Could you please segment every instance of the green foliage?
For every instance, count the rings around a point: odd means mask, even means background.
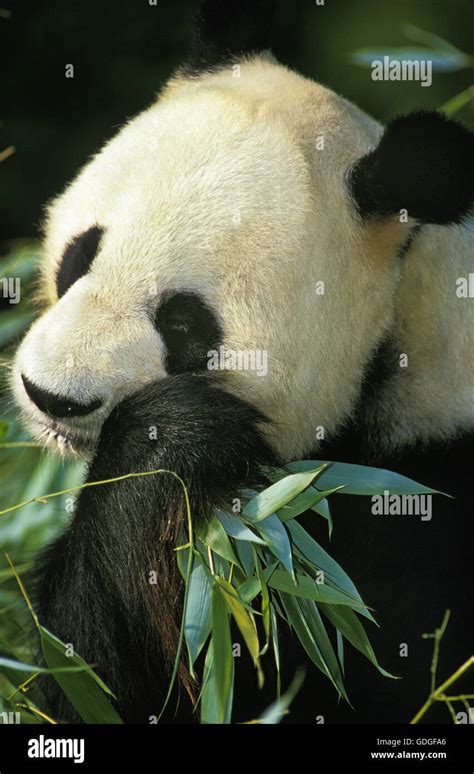
[[[465,69],[472,69],[474,65],[474,57],[462,51],[441,37],[412,25],[405,25],[405,37],[416,43],[421,43],[423,47],[419,48],[397,47],[360,48],[352,53],[352,61],[362,67],[370,67],[373,61],[388,56],[393,60],[399,61],[406,60],[431,60],[433,72],[455,72]]]
[[[32,623],[32,617],[4,551],[8,552],[17,571],[22,574],[29,570],[32,557],[68,523],[71,509],[66,495],[52,503],[34,502],[22,509],[0,517],[0,569],[0,700],[5,711],[20,712],[22,723],[38,722],[45,707],[44,698],[36,683],[36,658],[41,645],[39,631]],[[35,316],[32,300],[39,257],[37,244],[28,242],[16,242],[10,252],[0,263],[0,278],[12,277],[20,279],[20,303],[8,305],[0,316],[0,510],[52,490],[62,490],[79,482],[82,472],[81,465],[53,458],[46,454],[25,434],[13,405],[9,384],[10,369],[14,351],[22,335]],[[65,668],[72,673],[84,671],[84,666],[69,658],[59,669],[65,677]],[[80,686],[83,677],[75,673],[75,680]],[[26,674],[26,664],[32,667],[30,677]],[[59,675],[58,668],[53,667],[50,671]]]
[[[258,686],[263,684],[266,660],[273,658],[277,674],[276,704],[260,718],[248,722],[279,722],[291,701],[286,696],[283,711],[279,703],[281,676],[281,656],[278,643],[278,628],[288,625],[311,661],[330,681],[341,698],[349,701],[344,684],[344,643],[348,643],[365,656],[385,678],[394,678],[380,666],[363,623],[364,618],[374,623],[374,618],[347,573],[298,522],[299,508],[295,503],[314,503],[315,493],[327,500],[349,493],[364,495],[381,494],[388,489],[399,494],[414,494],[434,491],[392,472],[374,468],[321,461],[302,461],[289,464],[286,469],[267,471],[275,482],[260,492],[245,490],[240,514],[218,509],[208,517],[208,527],[199,529],[178,552],[178,563],[186,585],[186,600],[183,618],[183,631],[190,671],[194,676],[198,656],[206,648],[202,693],[198,701],[201,723],[231,723],[233,695],[240,689],[235,683],[230,622],[234,620],[254,664]],[[314,517],[327,519],[330,512],[327,502],[327,511]],[[288,694],[293,697],[298,682]]]
[[[310,486],[317,487],[331,468],[327,462],[314,462],[312,469],[302,474],[286,473],[275,483],[258,493],[247,492],[241,514],[219,511],[210,515],[205,526],[194,531],[185,483],[181,481],[187,504],[189,541],[177,549],[178,565],[185,581],[184,607],[179,644],[171,684],[164,707],[170,697],[185,643],[191,674],[195,674],[196,660],[207,643],[200,702],[201,723],[231,723],[234,692],[234,660],[231,632],[231,617],[235,622],[255,667],[259,687],[264,683],[263,656],[272,653],[277,673],[276,698],[278,708],[281,662],[278,644],[278,626],[288,624],[313,663],[331,682],[341,698],[349,701],[344,684],[343,643],[345,639],[363,654],[386,677],[394,677],[380,667],[359,616],[374,620],[352,581],[334,559],[308,534],[295,517],[282,521],[277,512],[297,499]],[[38,620],[20,579],[6,554],[7,559],[36,626],[44,656],[50,672],[85,722],[121,723],[110,701],[110,691],[77,653],[68,654],[65,644],[44,628]],[[22,672],[31,671],[33,680],[41,671],[34,664],[25,662],[15,643],[6,641],[5,652],[0,651],[0,668],[10,676],[0,683],[0,694],[10,707],[25,707],[14,698],[26,690],[25,682],[17,678]],[[357,470],[346,474],[349,487],[361,492],[372,489],[376,479],[381,493],[390,485],[394,473],[354,465]],[[397,476],[397,484],[403,492],[424,491],[418,484]],[[27,709],[47,718],[47,708],[28,702]],[[336,650],[323,621],[323,615],[336,632]],[[35,499],[48,503],[62,493],[51,493]],[[144,473],[132,472],[133,476],[175,473],[157,470]],[[4,510],[10,515],[29,505],[24,503]],[[276,710],[266,714],[263,723],[284,713]],[[244,544],[248,551],[245,561],[238,560]],[[270,501],[277,511],[265,516]],[[331,496],[342,496],[343,489],[337,487]],[[35,648],[30,634],[27,643],[33,653]],[[111,484],[112,480],[79,486]],[[326,496],[329,490],[318,490]]]
[[[394,47],[360,48],[352,52],[350,59],[357,66],[363,68],[370,68],[375,60],[383,60],[386,55],[393,61],[401,62],[406,61],[430,61],[433,73],[456,73],[461,71],[474,69],[474,57],[456,47],[443,38],[430,32],[421,29],[409,23],[404,30],[406,38],[416,43],[422,43],[422,48]],[[470,85],[442,103],[433,106],[451,117],[471,105],[474,99],[474,86]]]

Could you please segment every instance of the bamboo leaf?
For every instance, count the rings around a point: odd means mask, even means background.
[[[264,544],[263,540],[249,529],[241,520],[238,516],[233,516],[221,510],[216,508],[215,513],[227,534],[235,539],[251,542],[259,544]]]
[[[277,699],[280,698],[281,688],[281,668],[279,642],[277,612],[273,603],[271,603],[270,606],[271,634],[275,665],[277,672]]]
[[[66,645],[42,626],[39,626],[43,653],[48,666],[52,669],[60,667],[75,665],[81,666],[84,670],[73,676],[65,673],[55,672],[54,677],[84,722],[89,723],[101,723],[122,724],[122,720],[107,697],[113,695],[110,690],[78,654],[66,656]]]
[[[224,579],[216,577],[216,581],[222,592],[226,603],[242,635],[258,673],[259,687],[263,684],[263,672],[262,674],[259,658],[260,648],[257,631],[254,619],[236,595],[234,587]]]
[[[325,498],[312,507],[312,511],[313,510],[327,520],[328,524],[328,532],[329,538],[331,538],[333,529],[333,523],[329,505],[328,500]]]
[[[291,538],[295,545],[307,559],[324,573],[325,580],[336,586],[336,587],[364,605],[364,616],[373,621],[373,617],[365,605],[357,589],[352,581],[347,574],[337,562],[312,538],[308,534],[297,522],[291,522],[288,526],[290,532]]]
[[[228,536],[223,526],[215,514],[209,514],[208,518],[205,523],[196,526],[196,534],[202,541],[205,545],[210,547],[217,554],[232,563],[239,564],[238,560],[235,554]]]
[[[83,666],[74,666],[50,668],[31,664],[16,660],[3,657],[0,657],[0,667],[7,670],[45,674],[68,673],[87,671],[87,665]]]
[[[332,494],[344,488],[342,485],[325,491],[319,491],[311,486],[282,508],[277,511],[277,514],[282,521],[285,522],[298,516],[309,509],[314,509],[317,504],[324,500]]]
[[[221,723],[226,722],[231,701],[231,688],[233,680],[233,660],[229,618],[227,606],[224,596],[219,586],[215,584],[212,589],[212,667],[214,682],[214,691],[216,703],[216,722]]]
[[[231,716],[233,700],[234,682],[234,664],[232,659],[232,672],[226,709],[223,718],[220,709],[220,705],[218,699],[218,688],[213,653],[213,640],[211,639],[206,655],[203,676],[203,685],[200,702],[200,722],[203,724],[229,724],[231,721]]]
[[[276,514],[272,514],[263,521],[256,524],[256,528],[263,537],[268,547],[274,555],[293,576],[294,573],[292,554],[290,541],[286,530]]]
[[[342,673],[344,676],[344,669],[345,671],[344,662],[344,640],[342,634],[339,629],[336,630],[337,644],[337,651]]]
[[[280,597],[290,623],[308,656],[313,662],[331,681],[340,694],[339,688],[335,682],[321,652],[319,645],[316,641],[309,625],[305,617],[297,600],[290,595],[280,592]]]
[[[210,634],[211,628],[211,588],[203,566],[196,559],[190,576],[188,596],[185,618],[185,637],[188,650],[191,672],[193,675],[193,666]]]
[[[334,607],[330,605],[323,605],[320,609],[328,619],[344,636],[352,645],[371,661],[381,674],[388,678],[399,679],[382,668],[378,662],[368,637],[361,623],[353,611],[347,607]]]
[[[289,475],[273,484],[262,492],[259,493],[246,504],[241,514],[254,523],[262,520],[273,514],[292,500],[305,489],[310,485],[320,471],[321,465],[314,465],[312,469],[308,469],[304,472],[299,472]]]
[[[246,575],[249,577],[253,577],[256,568],[255,564],[256,556],[254,546],[249,542],[243,541],[239,541],[235,543],[236,551]]]
[[[356,610],[361,614],[365,614],[366,608],[363,602],[355,600],[354,597],[348,595],[324,583],[318,584],[314,579],[309,576],[300,574],[296,574],[296,585],[286,571],[276,570],[272,574],[268,581],[270,588],[292,595],[300,599],[304,599],[326,604],[339,605],[346,605]],[[371,621],[371,615],[367,616]]]
[[[215,576],[211,576],[213,581],[218,584],[222,591],[233,598],[238,604],[248,611],[249,615],[254,615],[255,612],[251,605],[240,595],[239,590],[222,576],[216,575]]]
[[[251,577],[238,586],[238,592],[240,597],[247,603],[251,603],[260,592],[261,590],[261,583],[258,577]]]
[[[301,599],[298,604],[302,614],[305,618],[316,642],[320,650],[322,658],[330,675],[332,680],[341,696],[347,701],[349,701],[345,688],[339,663],[316,604],[312,601]]]
[[[299,670],[296,674],[292,682],[286,692],[264,711],[260,717],[258,722],[261,724],[278,724],[287,712],[289,707],[302,686],[304,679],[304,671]]]
[[[379,468],[345,463],[334,463],[321,474],[317,485],[326,488],[333,488],[344,485],[343,494],[370,495],[383,494],[384,490],[389,490],[391,494],[443,493],[420,484],[406,477],[394,472]],[[315,466],[323,464],[321,460],[304,460],[290,463],[287,467],[291,472],[301,472],[314,470]]]
[[[268,648],[270,636],[270,597],[265,577],[260,563],[258,559],[256,559],[258,576],[261,586],[261,594],[262,598],[261,607],[265,636],[266,639],[265,644],[261,652],[262,656]]]

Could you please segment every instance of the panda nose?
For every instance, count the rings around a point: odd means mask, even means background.
[[[75,402],[66,397],[61,397],[39,387],[31,382],[26,376],[21,375],[25,391],[34,404],[43,412],[52,417],[59,418],[84,416],[90,414],[102,405],[102,401],[98,400],[94,400],[86,404]]]

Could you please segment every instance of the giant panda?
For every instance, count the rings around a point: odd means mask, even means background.
[[[474,302],[456,293],[459,281],[472,273],[474,232],[467,218],[473,197],[474,136],[437,112],[416,112],[397,118],[385,128],[347,100],[278,63],[269,51],[271,2],[206,0],[201,6],[193,57],[170,78],[153,104],[119,131],[47,208],[40,285],[45,310],[28,331],[16,355],[12,383],[17,404],[32,435],[59,452],[88,459],[87,482],[158,468],[173,469],[187,484],[195,519],[211,505],[229,502],[243,486],[260,485],[262,466],[306,457],[374,464],[396,469],[457,498],[437,498],[431,522],[373,516],[363,499],[338,497],[332,553],[353,576],[382,626],[372,635],[382,664],[403,679],[389,681],[354,654],[347,655],[346,676],[351,705],[340,703],[323,676],[312,668],[288,715],[289,722],[407,722],[427,696],[432,643],[421,638],[440,624],[445,608],[452,608],[452,620],[441,651],[440,668],[445,677],[470,655],[472,624],[471,460],[474,419]],[[114,692],[124,721],[145,724],[162,706],[176,646],[182,591],[173,550],[184,519],[182,490],[173,477],[149,476],[81,490],[70,527],[43,553],[36,571],[36,601],[41,621],[93,665]],[[228,351],[261,350],[268,354],[267,375],[245,370],[209,371],[208,354],[222,346]],[[270,700],[239,675],[246,695],[237,700],[236,719],[249,720]],[[183,663],[179,704],[171,702],[165,720],[184,723],[195,718],[185,689],[194,690]],[[51,711],[63,722],[79,720],[52,680],[44,684]],[[288,639],[282,666],[287,684],[304,655]],[[157,570],[158,586],[146,583],[151,569]],[[450,721],[444,707],[430,717]],[[409,657],[400,657],[400,644],[407,644]]]

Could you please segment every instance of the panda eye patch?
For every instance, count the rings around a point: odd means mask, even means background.
[[[81,277],[89,270],[91,264],[97,253],[101,239],[104,233],[104,229],[97,225],[95,225],[84,232],[74,237],[67,246],[63,254],[56,278],[56,282],[58,297],[64,295],[69,288]]]
[[[207,367],[208,351],[218,346],[222,336],[221,328],[215,314],[197,294],[184,292],[180,292],[167,297],[162,301],[155,315],[155,324],[165,344],[167,352],[166,361],[166,366],[168,373],[173,374],[189,371],[202,371]]]

